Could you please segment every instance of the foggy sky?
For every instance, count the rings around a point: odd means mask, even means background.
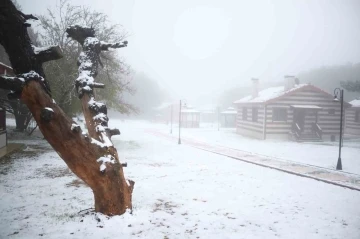
[[[259,77],[260,81],[281,80],[285,74],[296,74],[301,71],[326,65],[343,64],[350,62],[360,62],[360,0],[302,0],[296,1],[284,0],[262,1],[247,0],[202,1],[190,0],[174,1],[168,0],[135,1],[127,0],[72,0],[71,2],[79,5],[84,4],[107,14],[113,23],[120,23],[130,34],[128,48],[119,50],[136,71],[144,72],[173,94],[175,99],[182,98],[193,100],[200,94],[218,93],[225,89],[244,84],[250,84],[250,77]],[[55,6],[56,0],[18,0],[25,13],[46,14],[46,8]]]

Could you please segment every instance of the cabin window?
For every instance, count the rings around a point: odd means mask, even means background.
[[[242,120],[246,121],[247,119],[247,108],[244,107],[242,110]]]
[[[287,121],[287,109],[285,108],[273,108],[272,120],[275,121]]]
[[[335,109],[329,109],[328,112],[328,114],[333,115],[335,114]]]
[[[258,120],[258,109],[256,108],[252,108],[252,120],[253,122],[257,122]]]
[[[355,122],[356,122],[360,123],[360,110],[359,110],[355,112]]]

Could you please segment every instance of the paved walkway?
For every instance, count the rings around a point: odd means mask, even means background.
[[[200,141],[185,138],[181,138],[181,143],[195,148],[226,156],[249,163],[255,164],[295,175],[309,178],[354,190],[360,191],[360,175],[353,174],[310,165],[263,156],[262,155],[252,154],[236,149],[215,145]],[[172,135],[154,130],[147,130],[146,132],[153,135],[166,138],[175,142],[177,142],[178,138]]]

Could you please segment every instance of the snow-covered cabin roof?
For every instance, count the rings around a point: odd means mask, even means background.
[[[221,112],[221,114],[237,114],[237,113],[236,109],[232,107],[228,107],[226,110]]]
[[[302,88],[306,86],[308,86],[308,84],[299,84],[294,87],[286,91],[284,90],[284,86],[274,87],[268,88],[259,92],[258,95],[258,97],[253,98],[252,95],[247,96],[241,99],[234,102],[235,104],[244,103],[261,103],[266,102],[269,100],[280,97],[287,94],[291,92]]]
[[[183,109],[180,111],[183,113],[200,113],[198,110],[194,109],[185,109],[187,108]]]
[[[170,102],[165,102],[154,108],[156,110],[161,110],[167,108],[168,108],[172,105],[174,105],[174,103]]]
[[[1,62],[0,63],[1,66],[10,70],[13,70],[12,67],[9,66]]]
[[[200,111],[196,110],[192,105],[186,104],[185,106],[185,103],[182,107],[181,112],[184,113],[200,113]]]
[[[0,63],[0,74],[11,75],[9,76],[14,75],[14,73],[12,67],[9,66],[1,62]]]
[[[201,107],[199,107],[199,111],[202,113],[207,114],[214,114],[216,111],[218,107],[217,105],[213,104],[209,104]]]
[[[328,99],[333,99],[333,95],[313,85],[309,84],[300,84],[296,85],[292,88],[286,91],[284,90],[284,86],[274,87],[269,88],[261,91],[258,93],[258,97],[253,98],[252,95],[247,96],[241,99],[234,102],[232,103],[237,104],[249,104],[247,103],[253,104],[268,103],[276,100],[283,97],[294,93],[298,91],[300,91],[306,88],[319,93],[320,94],[326,95],[330,98]],[[349,103],[344,101],[344,107],[348,107],[352,106]]]
[[[202,114],[215,114],[215,109],[210,110],[212,109],[206,109],[204,110],[200,110]]]
[[[352,107],[360,107],[360,99],[356,99],[349,102],[349,105],[350,103]]]

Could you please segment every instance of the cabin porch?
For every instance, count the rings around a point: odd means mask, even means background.
[[[294,140],[299,141],[322,141],[322,130],[318,123],[319,116],[317,112],[323,108],[315,105],[290,105],[293,112],[293,119],[291,131],[290,135]]]

